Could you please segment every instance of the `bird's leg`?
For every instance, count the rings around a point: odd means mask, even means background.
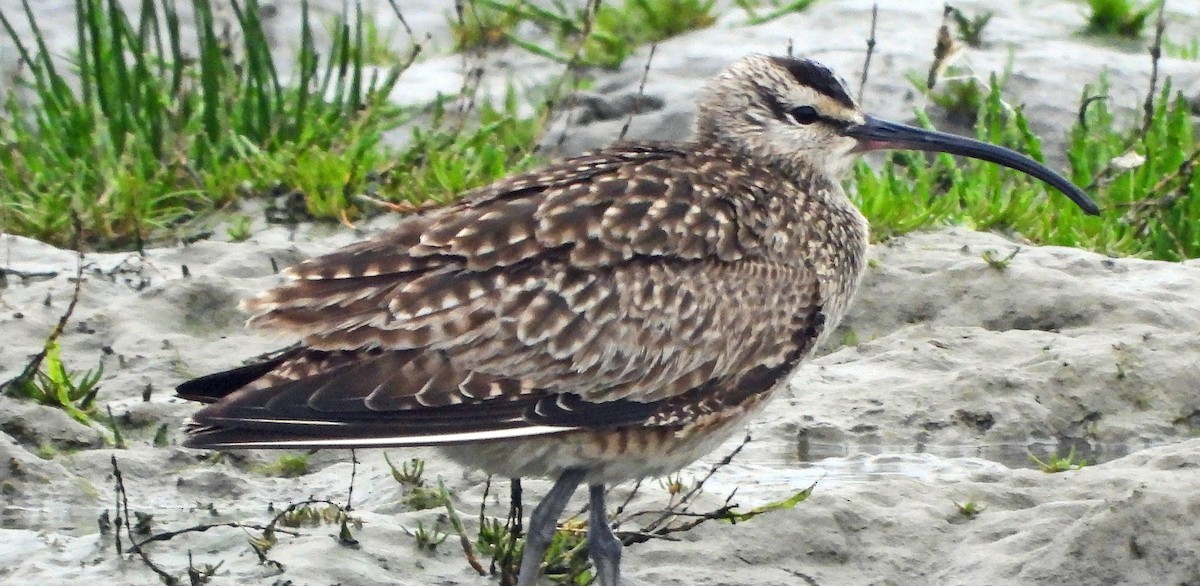
[[[605,488],[604,484],[591,484],[589,488],[590,497],[587,547],[596,571],[597,583],[601,586],[619,586],[619,566],[623,544],[613,532],[608,520],[606,510]]]
[[[585,476],[585,471],[581,469],[568,469],[561,474],[550,490],[533,511],[531,515],[518,578],[517,586],[534,586],[539,574],[540,565],[554,534],[558,519],[574,492]]]

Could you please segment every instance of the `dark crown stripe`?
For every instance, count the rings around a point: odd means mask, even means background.
[[[772,61],[784,68],[799,82],[838,102],[847,108],[855,108],[854,103],[841,82],[832,71],[820,64],[810,60],[785,57],[771,57]]]

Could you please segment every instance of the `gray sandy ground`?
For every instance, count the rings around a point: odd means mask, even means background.
[[[733,489],[743,510],[777,500],[817,482],[809,501],[741,524],[709,523],[684,534],[627,548],[625,567],[631,581],[646,584],[1200,584],[1200,325],[1200,264],[1121,259],[1065,248],[1031,246],[999,235],[946,228],[877,244],[859,299],[829,347],[801,371],[749,430],[753,438],[739,457],[712,477],[697,509],[716,509]],[[275,478],[261,472],[278,454],[255,451],[210,464],[204,453],[177,447],[179,422],[196,407],[173,399],[171,387],[191,376],[237,365],[243,359],[291,342],[243,329],[236,301],[278,281],[273,269],[356,240],[395,220],[381,217],[352,231],[334,226],[262,227],[245,243],[205,241],[126,254],[87,254],[80,303],[62,341],[64,358],[75,371],[105,365],[100,402],[117,416],[131,448],[108,448],[106,428],[81,426],[60,411],[0,395],[0,583],[159,583],[140,560],[115,555],[112,538],[96,534],[96,516],[113,506],[110,457],[119,459],[133,510],[153,514],[157,532],[225,519],[264,523],[277,507],[312,496],[344,502],[351,468],[346,452],[319,452],[302,478]],[[453,539],[431,553],[419,552],[409,531],[436,522],[438,510],[413,511],[377,451],[364,451],[354,485],[357,549],[338,545],[335,526],[304,528],[269,551],[284,571],[259,563],[242,530],[225,528],[187,535],[147,548],[157,563],[182,576],[191,552],[197,565],[222,563],[213,584],[488,584],[468,567]],[[1114,109],[1134,117],[1150,72],[1142,49],[1105,46],[1075,34],[1084,21],[1081,4],[1000,1],[959,3],[965,11],[995,10],[986,48],[966,54],[979,73],[1002,68],[1011,50],[1015,72],[1007,88],[1054,150],[1074,117],[1080,88],[1107,72]],[[821,2],[808,11],[752,28],[733,10],[715,26],[661,44],[645,92],[663,106],[634,119],[634,137],[683,138],[698,82],[747,51],[780,52],[787,46],[828,63],[849,79],[858,77],[871,2]],[[0,266],[15,272],[0,284],[0,381],[18,374],[65,309],[74,285],[76,254],[7,234],[0,238]],[[866,100],[869,109],[900,120],[922,102],[903,75],[924,70],[941,10],[940,2],[881,2],[877,52]],[[429,479],[444,478],[472,532],[486,479],[447,463],[430,450],[391,451],[393,462],[423,456]],[[397,100],[412,103],[458,88],[461,58],[431,50]],[[510,49],[489,56],[491,92],[502,90],[508,73],[533,84],[554,70]],[[599,76],[589,108],[618,104],[636,91],[642,64],[636,56],[620,71]],[[1026,449],[1043,454],[1072,447],[1101,464],[1055,475],[1028,468]],[[564,151],[573,152],[610,141],[624,122],[619,116],[565,129]],[[414,27],[444,40],[446,7],[408,1],[405,14]],[[1189,97],[1200,97],[1200,63],[1166,58],[1161,67]],[[1171,2],[1171,31],[1200,31],[1200,6]],[[630,509],[657,510],[669,499],[663,487],[648,481]],[[507,482],[496,482],[486,502],[489,516],[507,512]],[[289,38],[295,11],[281,2],[272,24],[281,40]],[[1006,269],[993,268],[981,256],[987,249],[1003,254],[1021,248]],[[732,444],[684,471],[684,480],[702,475]],[[168,424],[172,447],[151,448],[154,431]],[[544,480],[527,481],[527,504],[548,488]],[[974,519],[960,514],[956,502],[985,507]],[[43,22],[69,37],[72,23],[61,18]],[[34,454],[48,444],[61,452],[49,460]],[[70,2],[37,4],[50,15]]]

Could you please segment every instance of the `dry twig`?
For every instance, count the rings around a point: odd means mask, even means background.
[[[859,86],[857,99],[860,104],[862,103],[868,78],[872,58],[876,44],[876,30],[878,11],[878,3],[872,5],[870,33],[866,42],[867,48]]]
[[[1159,61],[1162,55],[1162,46],[1165,29],[1165,0],[1160,2],[1157,17],[1154,42],[1149,48],[1149,52],[1152,59],[1151,77],[1148,91],[1143,106],[1144,119],[1142,133],[1143,142],[1153,120],[1155,97],[1159,72]]]
[[[645,85],[649,75],[651,66],[657,47],[657,42],[650,46],[649,54],[646,61],[641,79],[638,87],[638,91],[633,103],[633,108],[627,117],[617,138],[618,142],[624,139],[630,128],[633,118],[637,115],[641,113],[641,102],[644,96]]]

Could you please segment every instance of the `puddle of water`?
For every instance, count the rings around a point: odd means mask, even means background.
[[[922,454],[888,453],[873,455],[860,452],[854,455],[821,458],[810,462],[786,464],[733,462],[723,480],[730,482],[730,489],[747,484],[775,488],[786,486],[793,490],[802,490],[816,483],[821,485],[862,483],[884,481],[897,478],[909,478],[924,481],[931,481],[939,477],[968,475],[974,472],[990,470],[999,472],[1007,469],[1003,465],[980,459],[949,458],[928,453]],[[719,481],[721,474],[712,478]]]
[[[73,536],[79,536],[98,532],[98,511],[93,511],[91,507],[66,507],[53,511],[41,508],[12,506],[0,507],[0,529],[24,529],[49,532]]]
[[[70,506],[59,503],[50,503],[45,507],[8,505],[0,506],[0,529],[15,530],[29,530],[73,537],[96,534],[99,530],[99,522],[101,514],[106,511],[111,515],[114,509],[100,505]],[[191,518],[192,511],[176,507],[148,502],[134,508],[142,512],[151,513],[154,517],[154,530],[158,531],[178,520]],[[221,521],[227,519],[217,518],[212,521]]]
[[[945,458],[978,458],[998,463],[1010,468],[1039,468],[1039,464],[1031,458],[1030,454],[1046,461],[1055,456],[1063,458],[1074,451],[1076,461],[1084,460],[1089,464],[1100,464],[1158,444],[1134,445],[1123,443],[1101,443],[1082,440],[1063,439],[1057,442],[1031,442],[1023,444],[951,445],[925,444],[903,445],[861,444],[824,444],[801,440],[796,446],[794,452],[796,460],[792,465],[814,464],[828,458],[848,457],[857,454],[879,455],[884,454],[929,454]]]
[[[1055,454],[1063,458],[1075,447],[1075,461],[1085,460],[1090,465],[1106,462],[1152,445],[1051,442],[1019,444],[961,445],[875,445],[802,443],[798,445],[755,441],[747,445],[744,453],[711,478],[705,488],[718,493],[728,493],[735,489],[754,506],[779,497],[785,491],[801,491],[816,483],[819,487],[840,484],[855,484],[908,478],[926,482],[970,477],[980,472],[1003,474],[1014,468],[1036,469],[1040,466],[1029,457],[1031,453],[1045,461]],[[711,464],[689,466],[683,474],[699,478],[708,470]]]

